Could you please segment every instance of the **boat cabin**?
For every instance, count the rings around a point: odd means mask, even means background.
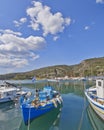
[[[0,98],[4,98],[13,96],[13,98],[16,94],[16,88],[3,88],[5,87],[2,88],[1,86],[0,91]]]
[[[96,80],[96,84],[97,96],[100,98],[104,98],[104,79],[98,79]]]

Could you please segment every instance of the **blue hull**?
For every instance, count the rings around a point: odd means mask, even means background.
[[[43,130],[55,129],[59,124],[60,117],[61,113],[61,107],[63,106],[59,105],[58,107],[53,109],[49,112],[48,112],[45,114],[44,114],[41,116],[37,118],[30,123],[32,124],[28,126],[24,124],[24,121],[22,121],[20,126],[19,129],[20,130],[28,130],[26,129],[33,130],[41,130],[45,129]]]
[[[41,106],[37,108],[34,107],[30,105],[31,106],[26,106],[25,104],[23,105],[22,106],[22,110],[24,122],[26,125],[36,118],[50,111],[54,108],[55,108],[54,104],[48,104],[43,107]]]
[[[33,98],[32,96],[29,98],[30,99],[25,101],[24,102],[24,98],[20,98],[23,99],[23,101],[21,100],[22,101],[21,104],[22,104],[21,106],[22,110],[23,118],[25,124],[29,124],[31,121],[40,116],[44,115],[44,114],[49,112],[50,111],[55,108],[56,109],[57,107],[62,105],[62,99],[58,92],[54,90],[53,89],[52,87],[48,86],[47,86],[42,89],[44,90],[38,91],[40,90],[36,90],[36,92]]]

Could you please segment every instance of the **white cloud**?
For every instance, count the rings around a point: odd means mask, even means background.
[[[89,30],[90,28],[90,26],[85,26],[84,28],[85,30]]]
[[[104,0],[96,0],[96,3],[104,3]]]
[[[41,37],[31,36],[30,36],[26,38],[21,37],[16,35],[12,33],[9,34],[9,33],[0,34],[0,66],[5,67],[5,66],[10,67],[22,67],[29,64],[30,60],[34,60],[40,57],[39,56],[39,55],[35,53],[38,50],[43,49],[41,48],[45,47],[46,43],[45,39]],[[4,30],[5,33],[6,31],[7,30]],[[3,32],[3,30],[1,31]],[[10,32],[12,32],[11,30]]]
[[[60,37],[58,36],[56,36],[52,39],[55,41]]]
[[[14,67],[18,67],[16,68],[21,67],[25,65],[28,65],[28,60],[23,58],[23,57],[16,56],[15,54],[11,54],[7,53],[6,52],[7,56],[5,54],[1,54],[0,52],[0,66],[9,68],[10,66],[10,68]]]
[[[25,18],[21,18],[20,21],[22,23],[24,23],[28,20]]]
[[[18,27],[20,26],[24,23],[27,22],[27,18],[22,18],[18,21],[14,20],[13,22],[17,28]]]
[[[29,25],[33,28],[32,29],[36,30],[40,30],[40,27],[42,27],[43,31],[43,35],[46,36],[48,34],[52,34],[54,35],[58,33],[63,31],[65,27],[66,26],[70,24],[71,23],[71,19],[69,18],[63,18],[62,14],[59,12],[58,12],[54,14],[51,13],[51,8],[47,6],[42,5],[42,3],[34,1],[33,3],[33,7],[28,8],[27,11],[27,15],[30,16],[31,20],[31,25]]]
[[[10,34],[21,36],[22,34],[19,32],[15,32],[9,29],[4,30],[0,29],[0,31],[1,33]]]

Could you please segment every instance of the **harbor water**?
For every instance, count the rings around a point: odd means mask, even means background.
[[[33,121],[27,126],[25,126],[24,122],[23,122],[21,110],[19,104],[15,102],[16,103],[11,102],[5,103],[0,104],[0,130],[104,130],[104,126],[103,122],[96,114],[89,105],[86,98],[84,94],[84,90],[86,87],[90,87],[93,83],[82,81],[61,81],[59,82],[48,82],[48,85],[49,84],[59,91],[60,91],[61,94],[63,99],[63,105],[60,111],[56,110],[53,110],[42,116],[38,118]],[[30,81],[21,81],[21,85],[22,85],[23,89],[27,90],[34,91],[35,88],[43,88],[41,87],[47,84],[45,81],[44,81],[33,83]],[[16,81],[17,84],[20,84],[20,83]]]

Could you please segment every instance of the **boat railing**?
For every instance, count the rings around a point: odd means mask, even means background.
[[[30,96],[27,100],[25,96],[21,98],[20,103],[22,106],[23,104],[28,106],[32,105],[30,106],[33,107],[37,108],[41,106],[42,107],[43,107],[47,104],[53,104],[56,108],[57,106],[57,101],[60,105],[62,103],[62,99],[59,97],[61,96],[56,94],[56,96],[52,98],[48,98],[45,93],[40,93],[43,94],[39,97],[37,97],[31,96],[33,97]]]
[[[87,91],[88,96],[95,101],[103,105],[104,103],[104,98],[101,98],[92,93],[88,92]]]

